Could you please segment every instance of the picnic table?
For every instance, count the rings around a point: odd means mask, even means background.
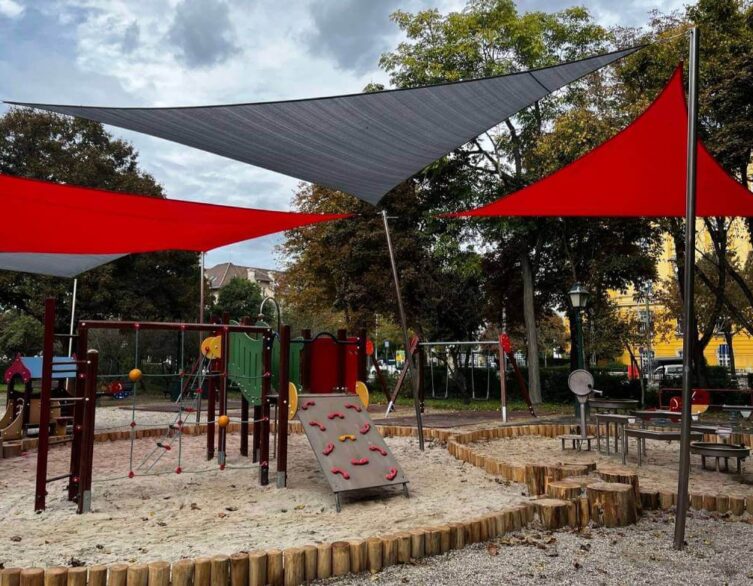
[[[610,455],[610,429],[613,424],[614,427],[614,449],[615,453],[619,453],[619,441],[624,435],[625,426],[636,422],[636,416],[608,413],[598,413],[595,415],[596,421],[597,450],[601,452],[601,423],[605,424],[606,428],[606,453]]]

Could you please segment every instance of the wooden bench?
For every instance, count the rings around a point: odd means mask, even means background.
[[[678,430],[655,430],[632,428],[625,428],[623,435],[623,465],[626,461],[628,452],[628,438],[633,437],[637,439],[638,455],[638,464],[642,466],[642,457],[645,453],[645,440],[679,441],[682,433]],[[702,433],[695,431],[691,431],[690,436],[691,440],[698,440],[702,439]]]
[[[595,436],[587,435],[585,437],[579,434],[566,434],[558,436],[561,442],[562,451],[566,449],[565,445],[566,441],[572,442],[572,450],[581,451],[583,442],[587,442],[587,450],[591,451],[591,442],[595,440]]]

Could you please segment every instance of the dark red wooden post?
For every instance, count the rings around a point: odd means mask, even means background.
[[[85,372],[85,364],[76,368],[77,375],[73,389],[73,394],[75,399],[73,407],[72,441],[69,473],[70,473],[68,488],[68,500],[73,502],[77,499],[79,491],[80,465],[81,442],[84,418],[84,406],[83,399],[85,392],[86,377]],[[88,341],[88,329],[85,322],[78,324],[77,337],[77,359],[84,361],[86,356]]]
[[[282,488],[286,487],[287,477],[288,418],[289,410],[289,368],[290,346],[290,326],[284,325],[280,332],[280,352],[278,381],[278,401],[277,438],[277,487]]]
[[[37,463],[35,497],[35,511],[43,511],[46,507],[46,492],[48,461],[50,412],[52,381],[52,366],[54,346],[55,300],[49,297],[45,302],[44,334],[43,349],[42,374],[40,400],[40,414]]]
[[[261,401],[262,405],[261,414],[260,461],[260,485],[267,485],[269,481],[270,423],[270,408],[272,357],[272,353],[274,338],[272,331],[268,330],[264,335],[263,340],[262,367],[262,376]]]
[[[90,349],[86,354],[85,377],[85,389],[83,401],[76,401],[83,403],[84,419],[81,440],[79,487],[77,502],[77,513],[91,512],[91,487],[93,471],[93,459],[97,380],[98,368],[98,352]]]
[[[344,329],[337,329],[337,336],[338,343],[337,348],[337,389],[333,392],[346,392],[346,387],[345,377],[346,365],[347,347],[346,343],[347,339],[347,331]]]

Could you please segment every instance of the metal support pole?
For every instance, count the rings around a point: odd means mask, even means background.
[[[386,238],[396,292],[400,320],[406,355],[406,360],[408,361],[409,371],[414,400],[414,406],[416,417],[419,448],[422,452],[424,449],[423,426],[422,416],[414,363],[409,351],[410,344],[405,313],[401,293],[396,263],[393,250],[389,228],[387,211],[382,209],[382,214]]]
[[[77,283],[78,279],[74,278],[73,284],[72,297],[71,314],[69,332],[68,352],[68,356],[71,357],[73,348],[73,337],[75,321],[75,317],[77,297]],[[85,352],[85,349],[81,349],[79,353],[82,354]]]
[[[699,41],[699,30],[695,27],[690,30],[687,149],[686,190],[686,219],[684,272],[683,345],[683,379],[680,457],[674,542],[675,549],[682,549],[685,544],[685,531],[689,497],[688,493],[690,457],[691,405],[691,375],[693,346],[694,300],[695,229],[696,213],[697,138],[698,65]]]
[[[578,369],[585,369],[585,352],[583,332],[581,310],[580,308],[574,308],[575,317],[576,337],[577,350],[576,359]],[[578,401],[576,396],[574,404],[575,410],[575,416],[579,418],[582,412],[581,403]]]
[[[204,323],[205,301],[204,297],[205,281],[205,252],[200,252],[200,299],[199,316],[198,323]]]
[[[287,483],[288,439],[289,391],[290,325],[283,325],[279,331],[280,341],[280,350],[277,397],[277,473],[276,480],[277,488],[284,488]]]

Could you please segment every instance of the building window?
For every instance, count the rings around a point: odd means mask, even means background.
[[[726,344],[720,344],[717,348],[717,357],[719,365],[725,367],[729,367],[731,362],[730,357],[730,347]]]

